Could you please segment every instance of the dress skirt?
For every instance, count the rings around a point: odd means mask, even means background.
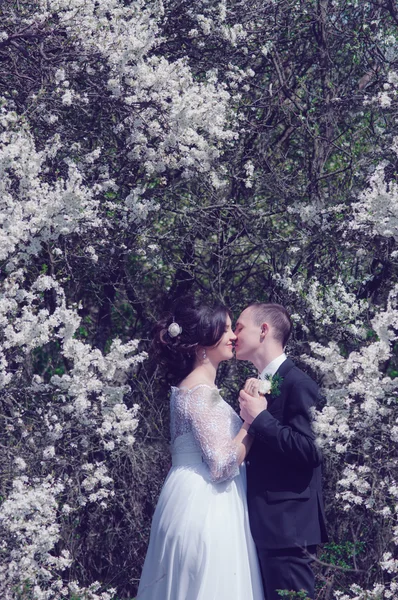
[[[246,476],[244,463],[240,466],[238,475],[231,480],[215,484],[209,480],[209,469],[204,462],[192,465],[174,465],[169,472],[161,493],[153,518],[149,545],[136,600],[263,600],[262,584],[255,546],[250,533],[246,496]]]

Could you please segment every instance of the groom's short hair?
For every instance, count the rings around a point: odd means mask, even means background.
[[[285,308],[282,305],[270,303],[263,303],[255,302],[250,305],[253,322],[257,325],[260,325],[265,322],[267,322],[272,326],[273,330],[274,338],[281,343],[284,348],[286,346],[292,330],[292,322],[289,314]]]

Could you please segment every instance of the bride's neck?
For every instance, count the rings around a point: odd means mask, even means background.
[[[189,377],[193,377],[196,379],[200,379],[209,384],[214,384],[216,376],[218,364],[216,365],[208,360],[207,361],[196,364],[193,369],[189,375]]]

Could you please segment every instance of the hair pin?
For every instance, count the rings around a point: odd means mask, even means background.
[[[174,317],[173,316],[173,321],[169,326],[167,330],[170,337],[172,338],[176,337],[180,334],[182,333],[182,328],[179,324],[174,321]]]

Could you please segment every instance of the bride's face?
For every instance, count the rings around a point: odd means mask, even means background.
[[[233,342],[235,341],[236,337],[232,330],[232,325],[231,320],[229,316],[227,316],[225,331],[222,336],[220,340],[216,346],[212,348],[206,348],[206,353],[209,359],[215,362],[219,362],[233,358]]]

